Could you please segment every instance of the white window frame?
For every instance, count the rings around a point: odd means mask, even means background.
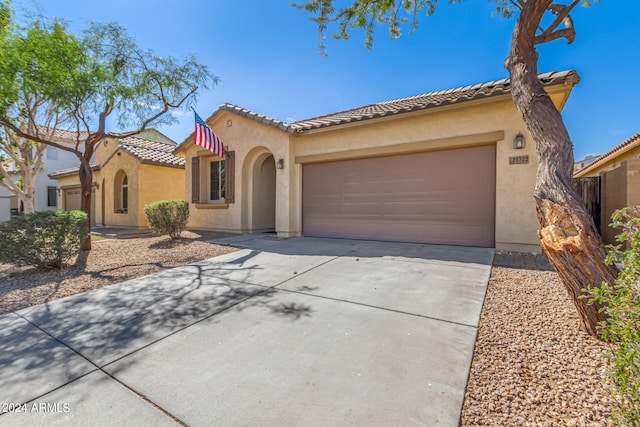
[[[226,182],[225,169],[226,164],[224,159],[219,159],[208,162],[208,166],[206,169],[207,180],[206,181],[207,185],[206,186],[207,192],[206,199],[211,203],[225,203],[225,186]],[[212,169],[214,168],[213,164],[218,164],[217,192],[219,196],[218,198],[213,198],[214,193],[213,184]]]

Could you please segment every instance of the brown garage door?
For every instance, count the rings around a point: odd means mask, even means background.
[[[79,187],[77,188],[73,188],[65,190],[65,210],[67,211],[76,210],[80,210],[81,202],[81,188]]]
[[[495,144],[468,148],[412,154],[303,165],[303,234],[309,236],[355,238],[490,247],[494,246],[495,200]]]

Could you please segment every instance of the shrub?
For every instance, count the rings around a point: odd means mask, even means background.
[[[613,347],[604,355],[613,362],[613,367],[609,374],[614,383],[617,394],[612,417],[619,425],[640,426],[640,255],[640,205],[616,211],[612,216],[612,227],[621,228],[622,232],[616,237],[617,245],[608,245],[609,252],[606,262],[610,265],[614,262],[622,267],[614,285],[605,283],[599,288],[590,288],[595,300],[603,304],[607,320],[601,323],[600,331],[603,338],[614,343]]]
[[[83,243],[88,234],[88,224],[86,212],[78,211],[72,211],[68,212],[59,210],[38,212],[15,217],[8,221],[0,223],[0,262],[13,264],[18,266],[31,265],[43,268],[64,267],[68,261],[79,253]]]
[[[176,239],[180,238],[181,234],[186,228],[189,215],[189,206],[187,202],[183,200],[164,200],[151,203],[144,206],[144,210],[149,226],[154,234],[163,235],[169,235],[172,239]]]

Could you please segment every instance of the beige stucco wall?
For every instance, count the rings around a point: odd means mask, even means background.
[[[98,209],[103,209],[101,203],[104,201],[105,225],[114,226],[139,227],[141,222],[139,216],[145,214],[140,210],[139,201],[140,184],[139,169],[139,161],[123,150],[119,150],[100,170],[100,176],[104,178],[104,187],[101,188],[104,192],[104,200],[100,200]],[[120,171],[127,175],[128,183],[128,212],[121,212],[121,206],[118,202],[120,198],[119,194],[116,196],[116,189],[121,187],[115,182],[121,180]]]
[[[446,108],[418,113],[404,119],[384,120],[374,124],[357,126],[352,125],[344,129],[295,136],[296,155],[300,162],[322,160],[322,155],[316,159],[315,155],[344,151],[347,156],[349,150],[364,150],[371,147],[387,145],[399,150],[404,145],[423,151],[496,143],[496,217],[495,240],[497,249],[536,252],[540,251],[537,234],[538,226],[533,195],[537,165],[534,146],[523,122],[509,97],[505,97],[500,101],[482,102],[462,108]],[[526,138],[524,149],[513,149],[513,140],[520,131]],[[509,164],[509,156],[530,156],[527,164]],[[297,172],[301,174],[301,164],[297,164]],[[301,189],[297,196],[301,198]]]
[[[196,229],[208,229],[237,232],[264,231],[266,222],[254,217],[254,213],[259,216],[262,210],[269,210],[271,205],[275,204],[275,228],[280,235],[292,236],[289,207],[288,203],[291,183],[291,171],[289,157],[289,134],[278,129],[228,112],[222,112],[207,123],[221,139],[225,145],[226,151],[235,151],[235,203],[225,204],[212,204],[202,203],[195,205],[190,203],[189,227]],[[283,157],[286,166],[269,174],[271,180],[275,177],[275,194],[256,193],[254,198],[253,178],[254,171],[265,163],[271,155],[275,161]],[[188,197],[187,201],[191,202],[192,186],[191,176],[192,172],[191,158],[197,155],[210,160],[218,158],[190,141],[179,154],[186,157],[186,178],[185,193]]]
[[[224,142],[227,150],[236,152],[235,187],[235,203],[224,205],[192,205],[189,227],[240,232],[259,231],[252,217],[258,212],[253,205],[260,199],[252,194],[254,166],[272,153],[275,161],[284,159],[284,168],[275,170],[276,232],[285,237],[300,235],[302,228],[302,168],[305,163],[392,154],[396,152],[416,152],[496,143],[496,250],[539,252],[538,225],[533,196],[537,163],[534,144],[509,95],[386,118],[371,120],[300,133],[290,134],[271,126],[225,111],[218,111],[208,124]],[[207,152],[188,141],[177,154],[186,156],[186,196],[191,197],[191,158]],[[552,98],[558,107],[562,107],[571,87],[552,88]],[[524,149],[513,149],[513,140],[518,133],[525,134],[526,144]],[[528,156],[528,162],[523,164],[510,164],[510,157]]]
[[[611,216],[615,210],[626,207],[640,204],[640,146],[635,146],[601,163],[594,163],[594,167],[581,172],[577,177],[595,177],[600,176],[601,200],[601,219],[600,228],[603,241],[607,244],[616,244],[615,237],[621,230],[610,228]]]
[[[137,202],[138,220],[138,227],[149,227],[144,212],[144,206],[155,201],[164,200],[185,200],[185,170],[180,168],[165,167],[147,164],[140,164],[138,171]]]
[[[158,200],[177,199],[184,200],[185,176],[184,169],[142,163],[124,150],[118,150],[118,144],[114,141],[109,140],[106,144],[102,142],[96,149],[96,163],[102,165],[100,170],[94,171],[93,176],[94,189],[93,194],[93,207],[94,223],[100,225],[143,228],[148,226],[144,212],[144,205]],[[126,174],[128,179],[128,212],[122,212],[118,202],[121,197],[116,197],[116,189],[121,187],[115,182],[121,179],[121,173]],[[62,189],[79,185],[79,177],[75,175],[58,179],[58,187]],[[58,197],[59,206],[63,209],[64,190]]]

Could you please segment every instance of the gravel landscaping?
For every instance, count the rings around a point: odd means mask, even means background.
[[[238,249],[208,243],[207,240],[229,236],[230,234],[211,232],[197,232],[187,231],[182,234],[182,239],[173,241],[167,236],[100,240],[92,242],[92,250],[82,255],[76,264],[68,269],[40,271],[32,267],[17,268],[9,265],[0,265],[0,314],[16,310],[139,277],[162,270],[236,251]]]
[[[608,362],[601,356],[607,345],[578,330],[578,316],[555,272],[494,266],[483,307],[472,366],[468,382],[462,417],[462,426],[608,426],[611,399],[609,393],[613,386],[607,375]]]
[[[601,357],[607,345],[578,330],[578,320],[573,307],[555,272],[539,269],[540,263],[527,260],[528,269],[494,266],[485,299],[461,420],[463,426],[607,426],[609,416],[611,383],[607,376],[608,362]],[[110,239],[93,242],[93,250],[69,269],[42,271],[32,268],[0,265],[0,314],[138,277],[155,272],[235,251],[235,248],[212,244],[206,241],[225,235],[211,232],[186,232],[182,240],[172,241],[167,237],[147,237],[127,239]],[[502,254],[497,260],[508,261],[508,255]]]

